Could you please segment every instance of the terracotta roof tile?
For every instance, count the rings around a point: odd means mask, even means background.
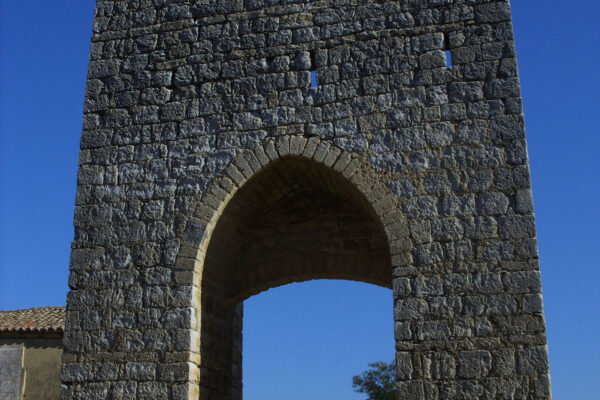
[[[4,311],[0,311],[0,333],[5,332],[63,332],[65,321],[65,307],[59,306],[48,306],[46,307],[38,307],[26,309]]]

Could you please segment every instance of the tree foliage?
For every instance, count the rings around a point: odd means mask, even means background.
[[[368,394],[367,400],[395,400],[396,393],[395,386],[395,362],[387,363],[380,361],[377,362],[369,363],[370,368],[359,375],[353,376],[353,387],[356,392]]]

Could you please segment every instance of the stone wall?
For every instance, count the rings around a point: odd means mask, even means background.
[[[40,335],[21,333],[12,333],[12,337],[5,334],[0,336],[0,394],[0,398],[4,400],[14,399],[19,400],[23,399],[48,400],[55,400],[59,399],[60,381],[60,372],[62,349],[61,338],[54,336],[45,337]],[[9,352],[16,356],[11,363],[6,363],[2,356],[2,352]],[[6,374],[12,376],[15,380],[8,379]],[[11,391],[3,391],[9,387]]]
[[[494,0],[306,1],[297,0],[97,1],[82,132],[62,374],[64,398],[241,399],[241,350],[242,300],[262,290],[293,281],[328,277],[361,280],[393,288],[398,389],[402,399],[547,399],[551,397],[534,219],[524,128],[509,3]]]
[[[24,377],[23,364],[23,347],[13,346],[9,347],[0,345],[0,394],[3,399],[10,400],[20,400],[22,393]]]

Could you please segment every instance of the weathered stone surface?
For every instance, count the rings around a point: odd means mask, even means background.
[[[20,400],[22,395],[21,391],[23,383],[23,348],[0,348],[0,398],[8,400]]]
[[[526,348],[518,350],[518,369],[521,374],[527,374],[544,373],[549,367],[547,349],[544,345],[532,348]]]
[[[492,357],[488,351],[478,350],[480,351],[467,351],[459,353],[459,367],[458,369],[459,377],[464,378],[482,378],[488,375],[492,365]]]
[[[505,0],[353,1],[185,1],[97,2],[85,99],[67,308],[62,398],[241,399],[242,301],[249,296],[279,284],[315,278],[343,278],[369,282],[393,288],[398,392],[405,399],[550,398],[550,387],[532,197],[509,3]],[[445,50],[450,52],[452,66],[447,66]]]

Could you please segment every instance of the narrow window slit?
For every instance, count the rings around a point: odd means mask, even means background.
[[[446,63],[446,67],[448,68],[452,67],[452,58],[451,51],[449,50],[445,50]]]
[[[311,86],[309,87],[318,87],[318,83],[317,79],[316,70],[311,70]]]
[[[448,68],[452,67],[452,54],[450,49],[449,42],[448,34],[444,34],[444,50],[446,61],[446,67]]]

